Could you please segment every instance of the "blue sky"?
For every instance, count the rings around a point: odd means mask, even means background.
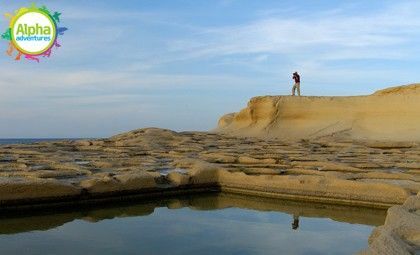
[[[50,1],[36,2],[62,13],[62,25],[69,28],[61,42],[63,46],[55,52],[53,56],[39,64],[26,61],[15,62],[4,54],[0,54],[0,137],[103,137],[137,128],[153,126],[178,130],[208,130],[214,128],[219,117],[225,113],[239,111],[252,96],[289,94],[292,84],[291,73],[296,70],[302,74],[302,90],[304,95],[351,95],[368,94],[380,88],[420,81],[420,34],[420,1],[296,1],[211,0],[86,1]],[[22,6],[29,5],[30,1],[5,0],[0,3],[0,12],[10,12]],[[0,23],[1,31],[8,26],[4,16]],[[5,52],[8,44],[3,40],[0,45]]]

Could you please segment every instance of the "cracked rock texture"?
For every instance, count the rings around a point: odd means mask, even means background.
[[[94,194],[153,189],[199,184],[213,184],[233,188],[252,189],[268,192],[273,192],[296,196],[316,197],[327,202],[331,199],[348,203],[359,202],[363,205],[386,207],[397,204],[401,204],[411,195],[416,194],[420,189],[420,146],[416,143],[386,143],[358,140],[339,139],[335,137],[326,137],[315,140],[285,141],[280,139],[267,139],[248,137],[235,137],[223,134],[199,132],[183,132],[179,133],[168,130],[153,128],[146,128],[132,131],[106,139],[74,141],[61,141],[30,144],[0,146],[0,200],[3,204],[8,201],[21,199],[75,196],[79,194]]]
[[[64,200],[85,200],[94,197],[120,196],[128,194],[144,194],[148,192],[203,187],[215,187],[227,192],[336,204],[359,205],[366,207],[390,208],[385,225],[377,228],[372,234],[367,254],[413,254],[420,245],[419,223],[420,159],[420,104],[420,84],[382,90],[366,97],[302,97],[261,97],[252,99],[247,108],[239,113],[227,115],[220,120],[218,132],[176,132],[169,130],[154,128],[139,129],[104,139],[72,141],[62,141],[0,146],[0,209],[12,206]]]
[[[369,248],[360,254],[373,254],[377,255],[382,254],[407,254],[407,255],[420,253],[420,192],[416,196],[412,196],[407,199],[403,205],[398,206],[394,206],[388,209],[386,220],[384,225],[374,229],[369,239]]]

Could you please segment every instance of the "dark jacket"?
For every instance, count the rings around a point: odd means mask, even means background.
[[[300,76],[296,73],[293,74],[293,78],[295,82],[296,83],[300,83]]]

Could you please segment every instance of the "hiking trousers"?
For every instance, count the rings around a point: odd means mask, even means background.
[[[298,96],[300,96],[300,83],[295,83],[292,89],[292,95],[295,96],[295,92],[297,89]]]

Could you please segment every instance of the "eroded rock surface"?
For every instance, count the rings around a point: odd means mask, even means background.
[[[398,143],[394,144],[370,141],[354,141],[329,137],[316,140],[284,141],[277,139],[248,138],[201,132],[178,132],[154,128],[145,128],[114,136],[108,139],[47,142],[32,144],[0,146],[0,178],[1,200],[22,199],[33,197],[42,197],[73,196],[79,193],[100,193],[171,187],[195,184],[217,184],[229,186],[272,189],[282,193],[308,195],[312,194],[327,198],[335,196],[344,200],[362,200],[387,204],[402,204],[408,196],[417,193],[420,189],[420,175],[419,170],[420,146],[416,143]]]
[[[388,254],[380,246],[387,244],[391,253],[397,250],[411,252],[419,246],[419,226],[418,199],[420,188],[420,144],[413,142],[395,143],[358,140],[328,136],[314,140],[285,141],[278,139],[268,139],[244,137],[235,137],[223,134],[199,132],[177,132],[154,128],[146,128],[132,131],[106,139],[73,141],[62,141],[0,146],[0,207],[53,200],[68,199],[84,199],[97,196],[120,195],[172,189],[208,186],[216,186],[229,192],[339,204],[360,205],[368,207],[388,208],[393,205],[402,205],[390,209],[386,224],[374,231],[370,241],[370,254]]]
[[[390,88],[378,91],[371,95],[343,97],[313,96],[296,97],[292,96],[260,96],[252,98],[246,107],[237,113],[230,113],[224,116],[219,120],[218,127],[219,132],[237,135],[261,137],[274,137],[293,140],[304,139],[314,139],[328,135],[334,135],[347,136],[353,139],[372,139],[384,141],[383,143],[377,143],[376,148],[408,148],[413,140],[420,141],[420,84],[409,85]],[[387,143],[386,140],[403,141],[399,143]]]
[[[399,206],[394,206],[388,209],[386,220],[384,225],[374,229],[369,239],[369,248],[361,254],[383,255],[402,254],[412,255],[411,254],[420,254],[420,192],[416,196],[412,196],[406,200],[404,204]]]

